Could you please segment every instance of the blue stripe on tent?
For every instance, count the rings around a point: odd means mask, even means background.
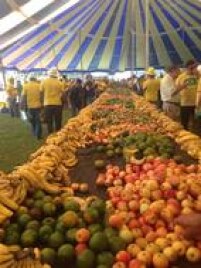
[[[195,58],[197,58],[198,57],[200,52],[198,51],[200,51],[196,45],[193,41],[189,36],[185,29],[181,30],[180,29],[179,35],[183,42],[185,39],[183,40],[184,36],[185,37],[188,43],[187,45],[192,52]],[[177,27],[176,26],[174,22],[175,21],[173,17],[171,16],[169,17],[167,17],[171,25],[175,28],[178,28],[179,27],[179,23]],[[162,10],[166,17],[167,13],[167,11],[166,13],[163,7],[163,10]],[[159,4],[158,5],[161,9],[161,5]],[[158,2],[158,0],[155,1]],[[191,49],[192,48],[194,49]]]
[[[156,3],[162,12],[171,24],[172,25],[174,29],[176,29],[180,27],[180,25],[176,19],[168,12],[168,9],[165,9],[161,3],[157,0],[155,0]]]
[[[151,35],[149,39],[150,52],[150,56],[149,60],[150,62],[150,66],[159,66],[158,55],[157,57],[156,48],[155,50],[153,39]]]
[[[34,46],[30,48],[14,60],[9,64],[11,65],[15,65],[19,63],[19,62],[25,60],[23,59],[27,57],[31,54],[38,50],[43,46],[50,40],[51,40],[57,35],[57,31],[53,31],[45,37]],[[65,24],[68,24],[75,20],[78,16],[82,15],[82,14],[85,9],[86,8],[84,8],[77,12],[75,17],[73,17],[66,22]],[[70,28],[73,30],[74,26]],[[77,20],[76,23],[77,25]]]
[[[113,70],[118,69],[121,55],[122,49],[123,40],[122,40],[124,32],[125,28],[126,19],[126,15],[128,3],[128,0],[126,0],[124,6],[120,23],[119,22],[118,36],[116,37],[122,37],[121,39],[116,40],[115,45],[115,46],[112,57],[110,64],[110,69]]]
[[[82,56],[88,47],[92,40],[93,39],[91,39],[87,37],[82,44],[77,53],[74,57],[70,63],[68,67],[68,69],[75,69],[78,64],[82,57]],[[101,16],[95,24],[90,32],[90,34],[95,34],[98,30],[104,20],[109,12],[110,9],[114,3],[115,2],[111,1]]]
[[[124,34],[125,28],[126,16],[127,14],[128,0],[125,1],[125,2],[123,11],[119,27],[118,32],[118,36],[123,36]]]
[[[185,8],[179,3],[175,1],[174,3],[182,10],[192,18],[199,24],[201,24],[201,19],[196,16],[191,12],[189,11],[193,9],[194,9],[200,12],[201,12],[201,8],[197,7],[199,6],[192,5],[192,4],[188,2],[189,8],[190,6],[189,10]]]
[[[110,19],[109,23],[108,23],[107,27],[103,36],[105,37],[109,37],[114,23],[116,19],[118,8],[119,10],[120,5],[120,1],[118,1],[116,8],[115,8],[111,18]]]
[[[164,34],[165,30],[163,26],[163,25],[158,17],[155,12],[152,6],[150,9],[150,10],[152,14],[155,24],[157,28],[160,33],[163,32],[163,34],[161,34],[161,38],[163,41],[168,53],[170,58],[173,63],[178,64],[182,63],[182,61],[180,57],[168,35],[169,34]]]
[[[191,8],[189,9],[193,9],[192,8],[201,12],[201,4],[198,2],[196,5],[194,1],[193,3],[192,0],[185,0],[185,1]]]
[[[33,68],[34,66],[34,65],[38,64],[38,62],[42,60],[49,52],[49,51],[54,49],[54,47],[55,47],[60,43],[66,38],[65,34],[64,36],[62,36],[53,44],[44,51],[39,58],[35,59],[28,67],[29,68]],[[77,21],[75,22],[76,24],[71,26],[71,27],[70,31],[71,29],[74,30],[74,26],[75,28],[78,23],[79,24],[84,18],[84,21],[89,18],[90,14],[90,13],[93,9],[94,8],[90,6],[90,7],[87,14],[83,17],[82,17]],[[61,58],[61,56],[57,55],[58,58]],[[70,44],[72,43],[69,40]],[[82,22],[82,26],[84,25]],[[73,36],[75,36],[74,34]]]
[[[54,47],[55,47],[66,38],[65,34],[64,36],[61,36],[56,42],[46,49],[45,50],[41,55],[41,56],[34,60],[27,68],[35,68],[33,67],[44,58],[49,52],[50,51],[54,49]],[[93,7],[89,6],[90,7],[87,14],[86,13],[84,17],[82,17],[71,26],[70,31],[75,29],[73,28],[77,26],[76,25],[80,23],[84,18],[85,21],[88,17],[90,11],[91,12]],[[80,10],[79,14],[81,12]],[[82,25],[83,27],[83,24]]]
[[[198,47],[194,42],[189,36],[186,31],[181,30],[179,33],[181,38],[194,57],[199,61],[201,61],[201,49],[199,48]]]
[[[174,9],[174,11],[181,20],[185,23],[187,27],[193,27],[193,24],[189,22],[186,18],[182,16],[180,12],[178,12],[178,8],[174,7],[176,6],[171,6],[168,0],[163,0],[165,1],[165,5],[172,9],[173,11]],[[201,33],[197,30],[193,30],[194,34],[200,39],[201,39]]]
[[[89,70],[92,70],[97,68],[98,69],[99,64],[103,54],[105,48],[107,43],[107,40],[101,40],[101,42],[99,44],[98,48],[97,48],[93,58],[89,66]]]
[[[103,39],[104,40],[101,40],[96,50],[92,60],[89,66],[90,71],[91,70],[94,69],[98,69],[99,64],[103,54],[105,48],[107,44],[107,40]],[[111,17],[104,33],[103,37],[109,37],[113,27],[113,25],[115,22],[115,21],[120,4],[120,2],[118,2],[117,6],[115,8]]]
[[[146,20],[145,13],[143,7],[142,1],[140,0],[139,0],[139,4],[141,19],[144,32],[145,30],[145,26]]]
[[[26,44],[24,43],[28,42],[44,31],[48,29],[49,26],[48,23],[45,23],[37,28],[37,29],[32,31],[31,33],[27,34],[22,38],[20,38],[17,42],[16,40],[16,45],[15,45],[8,49],[3,53],[3,57],[7,57],[10,54],[17,50],[21,45],[21,43]],[[54,23],[60,20],[69,13],[76,9],[76,8],[80,6],[80,2],[77,3],[65,11],[64,11],[53,19],[52,22]],[[22,40],[21,42],[19,41]]]
[[[68,50],[72,43],[72,38],[74,42],[77,35],[78,34],[74,34],[73,36],[63,47],[59,53],[50,63],[47,67],[48,68],[52,68],[50,67],[56,66],[61,59],[64,53]],[[78,31],[84,27],[84,25],[88,23],[100,7],[103,2],[102,0],[101,5],[98,1],[98,5],[96,4],[95,8],[93,7],[91,8],[90,6],[90,12],[93,11],[91,14],[88,13],[86,18],[82,23],[79,28]],[[82,21],[83,19],[81,18],[80,20]]]
[[[183,17],[176,7],[174,5],[170,5],[170,4],[169,0],[164,0],[166,6],[170,6],[168,8],[172,10],[174,10],[174,11],[180,19],[184,22],[185,22],[186,26],[190,26],[189,27],[193,25],[184,17]]]

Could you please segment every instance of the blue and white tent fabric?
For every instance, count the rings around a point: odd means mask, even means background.
[[[112,72],[128,70],[136,68],[144,68],[146,60],[146,20],[148,17],[149,33],[149,65],[156,67],[166,66],[172,63],[182,64],[188,60],[194,58],[201,62],[201,0],[195,0],[77,0],[9,0],[0,2],[1,28],[1,44],[3,65],[7,68],[14,68],[27,71],[40,69],[44,70],[57,66],[59,70],[70,71],[108,71]],[[13,12],[22,16],[21,20],[7,29],[7,25],[3,29],[2,24],[9,15],[8,6],[13,8]],[[38,2],[37,11],[29,12],[29,16],[23,8],[31,2]],[[148,12],[146,14],[146,2],[149,1]]]

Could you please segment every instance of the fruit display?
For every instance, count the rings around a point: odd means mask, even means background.
[[[182,129],[181,125],[173,121],[157,110],[153,105],[146,102],[143,97],[137,96],[126,89],[115,88],[107,90],[92,104],[83,109],[78,116],[69,120],[62,130],[48,137],[43,146],[30,156],[26,164],[16,167],[10,174],[0,173],[0,267],[19,268],[41,267],[46,268],[148,268],[169,268],[175,266],[181,268],[198,268],[201,264],[201,248],[199,240],[192,241],[186,240],[183,229],[177,222],[178,216],[194,213],[201,213],[201,141],[199,137]]]

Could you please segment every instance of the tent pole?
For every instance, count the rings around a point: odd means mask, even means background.
[[[149,41],[150,25],[150,0],[145,0],[146,2],[145,1],[146,7],[146,20],[145,37],[146,41],[145,42],[145,68],[148,68],[149,66],[149,52],[150,54]]]
[[[83,78],[83,57],[81,54],[80,64],[82,76]],[[81,47],[82,41],[81,28],[79,31],[79,49]]]
[[[130,32],[131,36],[131,75],[135,74],[134,73],[134,48],[133,35],[132,31]]]
[[[6,77],[5,68],[4,68],[2,55],[0,55],[0,68],[2,72],[4,86],[4,90],[6,90],[7,84]]]

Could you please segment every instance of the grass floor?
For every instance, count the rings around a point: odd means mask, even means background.
[[[29,123],[20,119],[16,118],[12,118],[6,114],[0,114],[0,170],[7,172],[11,171],[15,166],[22,164],[26,162],[30,154],[34,152],[38,148],[40,147],[44,140],[39,141],[34,137],[32,136]],[[65,111],[63,118],[64,123],[67,121],[70,115],[69,111]],[[44,135],[46,135],[46,128],[44,124]]]

